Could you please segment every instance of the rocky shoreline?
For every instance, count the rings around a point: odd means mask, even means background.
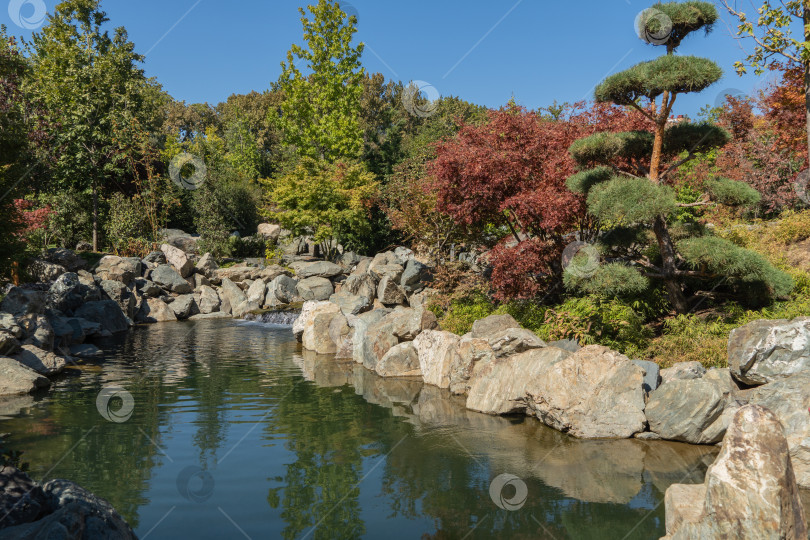
[[[0,395],[24,394],[48,388],[50,378],[78,359],[94,359],[102,354],[89,340],[125,331],[135,324],[228,317],[290,324],[304,349],[339,362],[348,361],[389,379],[416,380],[460,397],[468,410],[495,415],[527,415],[558,431],[583,439],[659,439],[698,444],[723,444],[716,466],[728,457],[729,439],[737,440],[751,456],[764,455],[777,466],[753,479],[740,467],[732,481],[752,486],[776,480],[780,499],[759,502],[793,509],[775,525],[791,539],[806,523],[799,504],[794,504],[793,490],[810,487],[810,317],[787,321],[757,321],[732,332],[729,344],[729,368],[707,370],[696,363],[681,363],[660,372],[655,363],[634,360],[600,345],[581,348],[572,341],[547,343],[506,314],[476,321],[470,333],[460,336],[440,330],[435,316],[425,307],[431,296],[429,268],[404,247],[369,258],[346,253],[333,263],[308,256],[286,255],[282,265],[266,266],[256,261],[221,269],[208,253],[200,257],[167,243],[143,259],[105,256],[88,272],[82,259],[68,250],[52,250],[44,255],[38,270],[54,280],[51,285],[11,288],[0,305]],[[674,486],[667,493],[667,532],[675,538],[691,538],[700,527],[725,527],[719,524],[683,528],[682,523],[699,523],[707,511],[696,509],[701,493]],[[770,445],[763,449],[750,442],[767,439]],[[728,437],[736,429],[745,435]]]

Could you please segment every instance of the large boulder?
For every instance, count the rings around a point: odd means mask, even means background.
[[[537,378],[543,377],[550,366],[570,356],[569,352],[556,348],[544,348],[530,350],[510,357],[494,358],[476,363],[468,384],[469,388],[466,405],[468,409],[490,414],[500,415],[527,412],[527,386]]]
[[[153,281],[142,278],[135,279],[135,289],[140,292],[140,294],[149,298],[154,298],[160,296],[164,293],[163,289],[157,284]]]
[[[15,286],[10,289],[0,304],[0,311],[8,313],[17,316],[23,316],[31,313],[38,314],[42,314],[46,306],[47,294],[45,291],[38,291],[25,289]]]
[[[277,224],[263,223],[258,225],[257,232],[258,235],[274,243],[278,241],[282,231],[282,227]]]
[[[398,280],[389,275],[384,275],[381,279],[378,286],[376,295],[382,304],[387,305],[398,305],[403,303],[406,299],[406,294],[404,289],[398,284]]]
[[[341,292],[363,297],[363,296],[373,300],[377,294],[377,282],[374,277],[367,273],[363,273],[361,274],[352,274],[342,284]]]
[[[298,282],[289,276],[282,274],[273,279],[268,285],[266,299],[266,304],[272,306],[277,305],[271,301],[274,299],[283,304],[288,304],[294,301],[297,296],[297,288]]]
[[[784,432],[778,419],[771,411],[756,405],[748,405],[738,410],[729,426],[720,454],[707,472],[704,484],[688,486],[675,485],[668,488],[665,500],[667,539],[742,538],[767,538],[804,540],[808,533],[806,522]]]
[[[32,369],[11,358],[5,357],[0,357],[0,395],[6,395],[25,394],[33,392],[40,389],[48,388],[51,384],[49,380]]]
[[[328,331],[329,336],[331,340],[335,345],[336,349],[334,354],[336,359],[352,359],[353,355],[353,330],[347,317],[354,317],[351,315],[347,316],[341,312],[339,315],[332,318]]]
[[[2,537],[11,540],[25,540],[37,538],[52,538],[76,540],[98,539],[103,540],[136,540],[137,538],[131,528],[107,501],[96,496],[73,482],[57,479],[52,480],[41,486],[31,483],[31,491],[26,495],[19,495],[19,486],[15,486],[9,493],[7,481],[2,499],[8,499],[17,508],[22,507],[30,509],[25,514],[15,511],[15,519],[12,526],[2,529]],[[33,511],[38,510],[37,516]]]
[[[183,278],[189,277],[194,272],[194,264],[193,262],[182,249],[169,244],[161,244],[160,249],[166,257],[168,264],[175,268]]]
[[[651,361],[637,360],[633,359],[632,362],[643,369],[645,373],[644,377],[643,386],[646,393],[649,393],[657,389],[661,382],[660,367],[657,363]],[[566,343],[556,342],[560,345],[555,345],[549,342],[548,346],[556,346],[563,345],[559,348],[565,348]],[[573,352],[577,352],[582,348],[577,344],[575,349],[567,349]]]
[[[344,272],[342,267],[336,264],[326,261],[306,262],[302,260],[297,262],[293,262],[290,266],[298,277],[304,279],[312,277],[332,278],[338,276]]]
[[[41,375],[49,376],[57,374],[63,371],[67,363],[63,357],[42,349],[33,345],[23,345],[21,351],[12,357],[21,364],[33,370]]]
[[[5,466],[0,469],[0,513],[3,517],[0,528],[5,529],[37,520],[48,511],[48,501],[41,487],[25,473],[12,466]]]
[[[219,267],[215,259],[211,253],[205,253],[198,261],[196,265],[196,269],[201,273],[210,278]]]
[[[414,259],[410,259],[407,263],[400,279],[400,284],[406,292],[410,294],[418,291],[424,288],[425,284],[430,278],[430,270],[425,264],[421,263]]]
[[[221,302],[218,294],[213,288],[203,285],[199,289],[200,299],[198,303],[200,312],[202,314],[211,314],[219,311]]]
[[[340,313],[339,307],[327,301],[308,301],[303,304],[301,313],[293,324],[293,332],[297,339],[301,341],[304,348],[315,351],[319,340],[330,340],[328,331],[331,318]],[[316,329],[316,321],[321,315],[325,316],[320,318]],[[327,345],[322,343],[321,348],[327,347]]]
[[[193,295],[188,294],[176,297],[168,306],[179,320],[183,320],[200,313],[199,307]]]
[[[150,298],[143,303],[140,311],[136,316],[137,322],[155,323],[176,321],[177,317],[168,305],[160,298]]]
[[[454,366],[458,361],[458,349],[460,337],[452,333],[436,330],[425,330],[418,335],[414,341],[419,357],[420,368],[425,383],[442,388],[449,388],[451,381],[450,376]]]
[[[392,311],[388,309],[377,309],[354,317],[352,322],[354,330],[353,339],[353,352],[352,356],[355,362],[359,364],[364,364],[367,357],[371,357],[372,353],[372,341],[369,334],[370,328],[390,314]],[[376,360],[374,363],[376,367]]]
[[[0,356],[9,356],[15,354],[21,349],[21,345],[17,338],[11,333],[4,330],[0,330]]]
[[[509,329],[517,329],[522,327],[511,315],[504,314],[502,315],[492,315],[482,319],[476,320],[473,324],[471,332],[471,336],[475,338],[482,338],[486,339],[494,335]]]
[[[40,259],[34,259],[26,268],[27,272],[35,282],[47,283],[54,281],[61,275],[68,271],[64,266]]]
[[[247,297],[240,287],[228,278],[222,278],[221,287],[219,291],[219,295],[224,304],[226,301],[232,310],[241,304],[247,301]]]
[[[102,289],[93,282],[90,284],[85,284],[77,274],[68,272],[60,276],[50,287],[47,293],[47,299],[46,304],[48,308],[57,310],[64,313],[70,314],[84,303],[88,301],[96,301],[102,299]]]
[[[44,251],[41,256],[41,258],[51,263],[57,264],[65,268],[69,272],[76,272],[87,267],[87,262],[73,251],[65,248],[51,248]]]
[[[805,489],[810,489],[810,372],[805,372],[757,388],[750,396],[750,403],[760,405],[767,408],[775,414],[783,426],[798,484]]]
[[[342,291],[332,295],[329,299],[329,301],[339,306],[344,315],[358,315],[371,309],[372,305],[372,301],[368,297],[362,296],[357,296],[350,293]]]
[[[193,288],[191,284],[181,276],[173,266],[166,264],[162,264],[153,269],[150,275],[151,280],[167,291],[179,294],[187,294],[192,292]]]
[[[548,367],[543,376],[534,378],[527,387],[528,404],[533,413],[548,426],[580,438],[628,438],[644,430],[646,419],[644,414],[645,396],[643,388],[644,371],[623,355],[601,346],[588,346],[576,353]]]
[[[84,304],[75,311],[75,316],[93,322],[100,324],[103,330],[114,334],[120,332],[126,331],[130,325],[129,321],[115,301],[111,300],[103,300],[101,301],[88,302]]]
[[[676,380],[663,385],[651,393],[645,411],[650,430],[664,439],[680,441],[695,444],[714,444],[722,439],[730,420],[729,415],[724,415],[728,398],[728,389],[710,380],[697,379],[695,380]]]
[[[522,328],[510,328],[487,336],[487,341],[497,357],[505,357],[520,353],[528,350],[547,347],[546,343],[535,334],[529,330]]]
[[[665,384],[677,380],[692,380],[702,378],[706,373],[706,369],[703,365],[696,361],[675,363],[672,367],[664,369],[660,371],[661,380],[661,384]]]
[[[330,303],[330,307],[323,307],[316,312],[311,318],[311,323],[307,324],[302,335],[302,345],[305,349],[314,351],[318,354],[333,354],[337,352],[339,335],[334,336],[330,333],[330,329],[337,318],[340,323],[345,323],[345,318],[337,307]],[[345,325],[345,330],[348,334],[348,326],[344,324],[340,324],[341,327]]]
[[[297,294],[305,301],[321,301],[328,300],[330,296],[334,293],[333,285],[329,279],[321,277],[312,277],[299,281],[296,288]]]
[[[109,255],[102,258],[97,265],[95,271],[96,275],[103,280],[108,280],[119,281],[126,284],[130,283],[136,278],[141,277],[143,270],[143,264],[141,260],[137,258],[125,258]]]
[[[23,344],[33,345],[41,349],[48,351],[53,351],[55,344],[55,335],[53,327],[47,317],[43,315],[31,314],[21,319],[22,324],[25,326],[25,331],[26,337]]]
[[[246,295],[248,301],[262,306],[264,305],[267,291],[267,284],[260,279],[253,282],[247,290]]]
[[[451,365],[450,378],[450,391],[454,394],[467,394],[470,389],[470,380],[476,366],[480,363],[489,363],[495,361],[495,356],[494,352],[485,339],[481,339],[465,336],[460,341],[458,346],[457,353]]]
[[[800,317],[791,321],[783,320],[758,320],[731,331],[728,346],[728,363],[733,377],[744,384],[753,386],[760,385],[790,376],[801,371],[810,370],[810,317]]]
[[[109,298],[117,303],[124,314],[132,320],[135,314],[135,304],[136,300],[134,295],[128,287],[119,281],[104,280],[99,284]]]
[[[377,374],[383,377],[414,377],[422,375],[419,360],[418,352],[413,342],[403,342],[391,348],[375,366],[375,370]]]

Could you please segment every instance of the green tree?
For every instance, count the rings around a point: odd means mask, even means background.
[[[124,181],[128,170],[126,156],[121,154],[116,138],[137,119],[147,129],[153,128],[160,93],[137,65],[144,58],[134,51],[134,46],[123,27],[116,28],[112,36],[101,28],[108,20],[105,13],[100,10],[100,0],[67,0],[58,4],[42,31],[33,35],[33,66],[30,91],[43,103],[52,126],[53,147],[58,149],[52,157],[54,161],[51,172],[55,188],[62,190],[70,188],[92,192],[93,244],[95,250],[99,249],[99,193],[113,182]]]
[[[280,126],[284,134],[284,142],[293,148],[298,155],[322,159],[332,163],[341,158],[356,159],[360,157],[363,147],[362,133],[359,121],[364,72],[360,62],[364,44],[352,45],[357,23],[356,16],[347,16],[333,0],[319,0],[318,4],[307,8],[314,19],[310,20],[303,8],[299,8],[307,48],[294,44],[287,55],[287,61],[281,63],[282,71],[277,87],[284,93],[285,98],[281,106]]]
[[[274,205],[270,215],[295,234],[312,234],[315,241],[321,245],[322,252],[329,258],[334,255],[338,244],[353,248],[346,240],[370,234],[369,207],[371,199],[377,188],[375,177],[361,164],[348,164],[341,162],[334,165],[309,157],[302,159],[297,167],[274,182],[264,181],[268,184],[273,184],[271,197]]]
[[[731,137],[726,131],[712,124],[668,123],[674,104],[679,94],[703,91],[722,77],[722,70],[711,60],[673,54],[684,38],[698,30],[710,31],[719,16],[710,2],[689,1],[656,4],[639,18],[639,35],[650,44],[665,46],[667,54],[609,77],[595,88],[596,100],[635,108],[649,119],[654,132],[599,133],[575,142],[569,149],[581,171],[568,179],[569,189],[586,195],[589,212],[598,218],[606,230],[600,239],[602,249],[613,261],[592,272],[577,272],[581,265],[570,265],[565,276],[567,286],[588,292],[611,295],[645,290],[651,278],[664,282],[670,303],[679,313],[687,312],[690,306],[684,291],[685,280],[698,289],[706,281],[728,281],[749,291],[764,289],[768,296],[786,295],[793,287],[790,278],[770,265],[764,258],[719,238],[708,235],[695,223],[677,223],[674,217],[680,209],[687,207],[696,209],[716,203],[743,206],[757,203],[760,195],[747,184],[723,178],[705,181],[705,197],[687,202],[678,200],[676,192],[668,183],[671,174],[680,166],[707,151],[725,144]]]
[[[748,66],[753,67],[758,76],[767,68],[775,67],[780,58],[793,62],[803,67],[805,98],[807,142],[810,153],[810,0],[794,0],[782,1],[776,7],[769,1],[765,1],[757,11],[756,23],[741,10],[727,0],[719,0],[731,15],[738,19],[737,35],[744,39],[752,40],[755,44],[753,52],[748,55],[745,60],[736,62],[734,67],[739,75],[746,73]],[[793,37],[792,27],[801,28],[800,38]]]

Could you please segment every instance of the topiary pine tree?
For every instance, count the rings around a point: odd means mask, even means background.
[[[600,220],[599,249],[611,261],[586,275],[571,265],[565,275],[566,286],[591,293],[614,294],[638,292],[649,287],[651,279],[663,282],[670,302],[679,313],[688,312],[690,304],[686,292],[699,290],[720,279],[749,294],[755,292],[770,297],[787,294],[793,287],[790,277],[776,269],[762,257],[708,233],[697,223],[682,223],[677,217],[686,207],[694,211],[713,204],[745,206],[757,203],[760,195],[747,184],[725,178],[710,179],[703,183],[704,197],[688,203],[679,202],[675,190],[669,185],[673,171],[700,154],[727,143],[731,137],[724,129],[709,123],[668,122],[679,94],[702,91],[722,78],[722,69],[709,59],[675,55],[676,49],[690,33],[702,30],[708,33],[718,19],[717,11],[711,2],[688,1],[657,3],[641,14],[637,22],[639,35],[648,44],[666,47],[666,54],[609,77],[596,87],[595,100],[634,108],[650,119],[652,130],[621,133],[599,133],[575,142],[569,150],[580,171],[567,180],[568,189],[586,195],[588,211]]]

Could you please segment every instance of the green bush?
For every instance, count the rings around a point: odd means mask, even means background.
[[[120,253],[128,248],[131,239],[144,240],[147,234],[147,226],[144,214],[141,207],[132,200],[121,193],[114,193],[107,201],[109,208],[108,217],[104,224],[104,229],[107,241],[115,253]]]

